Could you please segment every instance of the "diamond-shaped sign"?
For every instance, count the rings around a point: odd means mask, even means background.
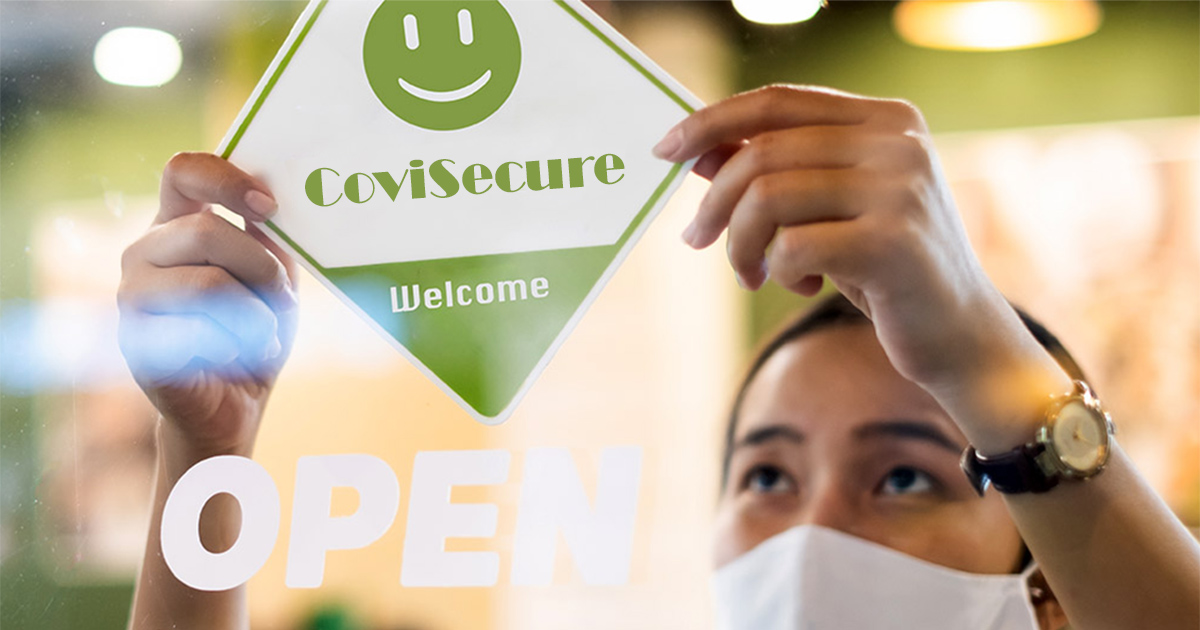
[[[673,165],[651,157],[650,146],[700,103],[581,3],[558,0],[385,0],[316,0],[307,7],[218,150],[222,155],[270,185],[282,209],[264,229],[482,423],[495,424],[506,418],[686,173],[688,165]]]

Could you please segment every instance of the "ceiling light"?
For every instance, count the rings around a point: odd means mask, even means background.
[[[932,48],[958,50],[1007,50],[1050,45],[1078,39],[1094,33],[1101,24],[1101,9],[1095,0],[904,0],[897,5],[893,16],[896,29],[905,40],[915,45]]]
[[[146,87],[163,85],[174,78],[181,66],[182,54],[179,44],[175,37],[165,32],[155,29],[135,27],[123,27],[108,32],[97,42],[94,53],[94,65],[99,75],[108,82],[119,85]]]
[[[741,16],[750,21],[763,24],[788,24],[806,21],[814,16],[824,4],[823,0],[733,0],[733,6]]]

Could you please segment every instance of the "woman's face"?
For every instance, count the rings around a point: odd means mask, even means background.
[[[1007,573],[1016,570],[1021,557],[1021,541],[1001,499],[994,491],[979,499],[959,468],[959,456],[968,444],[958,428],[930,395],[898,374],[889,363],[870,326],[856,324],[817,330],[786,345],[771,357],[747,388],[735,433],[727,485],[720,500],[715,553],[718,568],[770,537],[798,525],[813,524],[835,529],[947,567],[978,573]]]

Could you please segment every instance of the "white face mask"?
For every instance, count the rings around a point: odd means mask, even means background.
[[[958,571],[920,560],[886,547],[824,527],[805,524],[774,536],[715,572],[713,579],[717,611],[717,627],[721,630],[907,630],[1038,630],[1038,626],[1025,583],[1032,567],[1018,575],[983,575]]]

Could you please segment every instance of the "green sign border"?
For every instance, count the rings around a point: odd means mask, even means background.
[[[260,88],[252,106],[243,115],[236,131],[219,150],[220,158],[229,159],[257,114],[330,0],[315,0],[307,20],[291,40],[291,45],[277,59],[274,70]],[[629,240],[644,227],[648,216],[666,191],[672,186],[685,166],[689,168],[692,162],[674,164],[632,220],[619,239],[610,246],[618,250],[609,266],[595,284],[603,286],[628,253],[626,246]],[[658,77],[564,0],[554,0],[554,3],[582,25],[686,112],[691,115],[696,109],[684,97],[672,90]],[[317,272],[322,276],[322,283],[331,286],[325,278],[327,270],[272,221],[268,221],[264,224]],[[597,292],[594,285],[563,331],[568,331],[573,328],[582,312],[595,299]],[[499,424],[514,410],[511,402],[496,422],[486,422],[484,418],[495,419],[478,413],[468,405],[464,407],[475,419],[485,424]],[[435,374],[422,364],[422,370],[436,378],[440,387],[449,393],[463,406],[464,401]],[[528,378],[533,379],[544,367],[546,356]],[[546,354],[552,356],[563,339],[559,337]],[[516,396],[514,402],[518,401],[531,383],[527,382]],[[421,363],[411,352],[406,352],[411,360]],[[354,308],[360,315],[366,316],[360,309]]]

